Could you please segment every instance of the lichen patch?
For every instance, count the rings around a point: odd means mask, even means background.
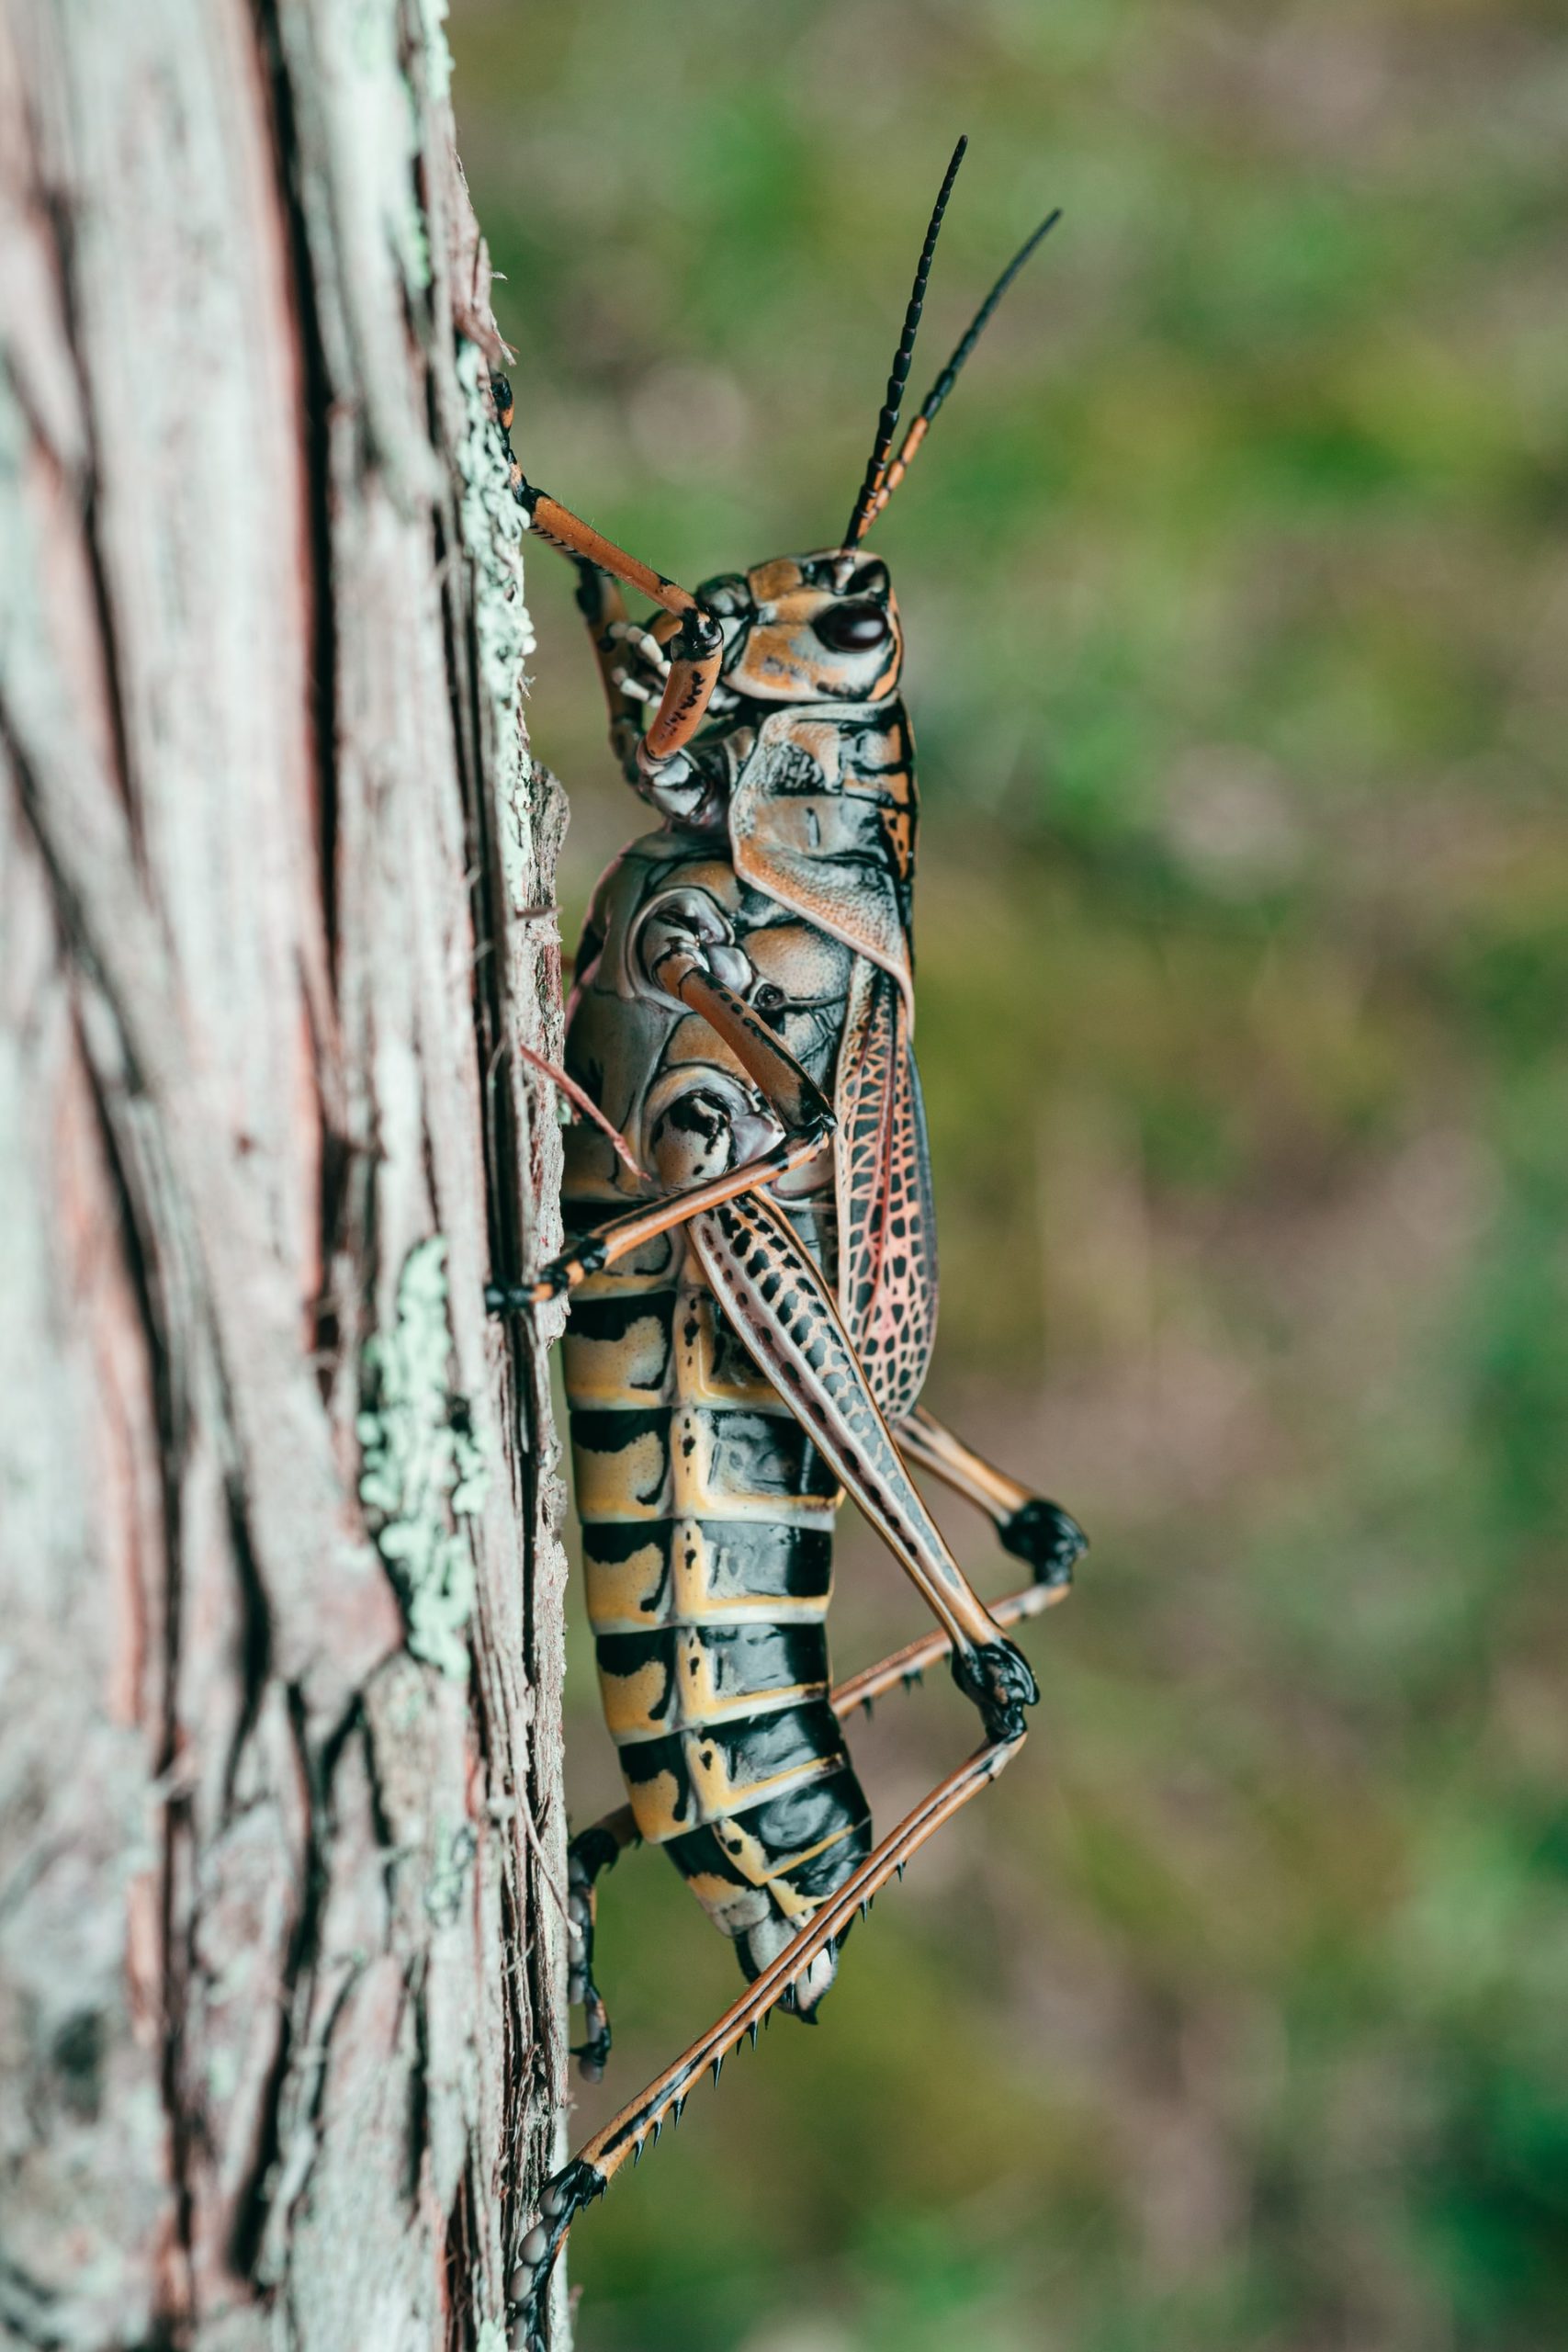
[[[476,1593],[469,1542],[459,1523],[481,1506],[489,1474],[485,1447],[466,1397],[448,1385],[453,1340],[448,1320],[446,1237],[435,1234],[411,1250],[399,1276],[394,1328],[371,1337],[362,1352],[367,1403],[356,1422],[363,1456],[358,1495],[375,1522],[375,1542],[403,1605],[410,1653],[459,1680],[469,1672],[466,1630]]]

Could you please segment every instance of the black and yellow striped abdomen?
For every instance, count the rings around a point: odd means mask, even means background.
[[[667,1848],[717,1924],[747,1947],[764,1920],[798,1922],[851,1872],[870,1844],[870,1816],[831,1709],[825,1618],[831,1589],[831,1534],[840,1492],[821,1456],[722,1320],[694,1250],[679,1229],[582,1284],[575,1295],[565,1344],[565,1367],[588,1597],[605,1712],[641,1836]],[[831,1250],[830,1205],[796,1204],[792,1216],[816,1256]]]

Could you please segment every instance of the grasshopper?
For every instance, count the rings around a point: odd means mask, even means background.
[[[589,1604],[604,1707],[629,1802],[570,1841],[570,1994],[585,2009],[584,2072],[601,2073],[612,2037],[592,1967],[597,1877],[634,1843],[661,1845],[736,1951],[748,1986],[736,2003],[546,2185],[512,2283],[520,2342],[539,2343],[544,2286],[572,2220],[776,2006],[815,2021],[852,1924],[884,1883],[1018,1753],[1037,1684],[1005,1630],[1061,1599],[1086,1539],[1067,1513],[994,1466],[919,1405],[937,1319],[937,1262],[925,1125],[912,1046],[911,906],[918,812],[912,738],[899,691],[905,642],[886,563],[863,547],[1002,296],[1057,217],[1042,221],[989,292],[897,449],[893,447],[938,233],[966,142],[958,141],[931,213],[864,477],[840,541],[686,589],[617,548],[513,468],[513,489],[533,534],[573,560],[622,771],[660,821],[625,850],[595,888],[568,1010],[565,1081],[588,1115],[568,1128],[564,1193],[570,1245],[534,1282],[491,1285],[491,1309],[512,1313],[570,1294],[565,1370]],[[845,1719],[943,1657],[981,1718],[981,1744],[879,1843],[844,1741]],[[834,1688],[826,1635],[834,1515],[848,1493],[922,1594],[936,1623],[924,1638]],[[962,1573],[912,1480],[913,1464],[981,1507],[1032,1579],[987,1609]],[[657,607],[648,626],[627,618],[626,587]],[[497,411],[510,434],[511,390],[496,379]]]

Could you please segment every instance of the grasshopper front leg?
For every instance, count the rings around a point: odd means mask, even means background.
[[[631,587],[674,618],[676,628],[669,645],[670,666],[660,704],[636,751],[637,764],[652,782],[663,765],[677,758],[701,725],[722,666],[725,639],[716,618],[684,587],[624,550],[548,493],[528,481],[513,457],[512,464],[512,491],[537,537],[572,560],[585,583],[591,569]],[[509,448],[513,401],[507,379],[499,375],[491,379],[497,414]],[[589,585],[583,608],[590,623],[614,616],[619,599],[595,612],[593,590]],[[612,718],[624,715],[624,702],[607,673],[606,691],[612,695]]]

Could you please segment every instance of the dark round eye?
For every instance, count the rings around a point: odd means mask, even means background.
[[[830,650],[843,651],[868,650],[885,642],[892,633],[886,613],[875,605],[861,603],[843,603],[828,607],[812,624],[815,635]]]

